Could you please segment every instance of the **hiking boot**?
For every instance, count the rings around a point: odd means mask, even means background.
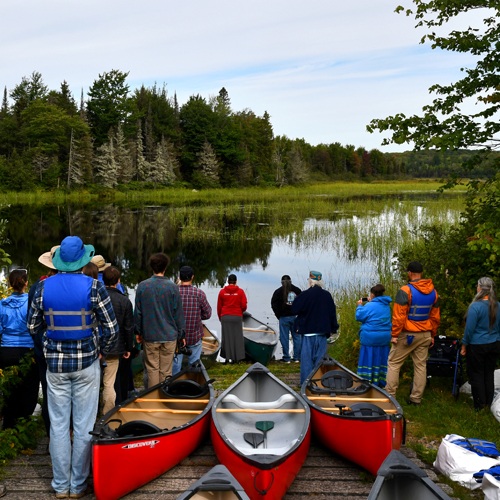
[[[406,402],[408,405],[419,406],[422,404],[420,403],[415,402],[408,398],[406,401]]]
[[[65,491],[67,492],[57,492],[55,493],[55,497],[59,499],[66,498],[70,497],[69,496],[69,491]]]
[[[86,495],[93,493],[93,489],[92,486],[88,486],[83,492],[77,493],[71,493],[68,498],[77,499],[84,497]]]

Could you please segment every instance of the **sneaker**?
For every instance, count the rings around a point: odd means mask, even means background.
[[[55,497],[59,499],[65,498],[69,498],[69,491],[65,492],[57,492],[55,493]]]
[[[287,361],[282,358],[283,359],[278,360],[278,362],[286,364],[290,364],[290,361],[289,360]]]
[[[294,358],[293,362],[296,363],[300,363],[300,360],[295,360]]]
[[[84,497],[86,495],[93,493],[93,489],[92,486],[88,486],[83,492],[77,493],[71,493],[68,498],[77,499]]]
[[[419,406],[422,404],[420,403],[415,402],[408,398],[406,401],[406,402],[408,405]]]

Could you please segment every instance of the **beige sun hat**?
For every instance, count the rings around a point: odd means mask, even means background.
[[[111,264],[106,262],[103,256],[101,255],[95,255],[91,260],[91,262],[95,264],[98,268],[99,272],[101,272],[107,268],[111,266]]]
[[[59,245],[58,245],[51,248],[50,252],[46,252],[41,255],[37,260],[45,266],[52,269],[56,269],[52,262],[52,255],[54,254],[55,250],[59,248],[61,246]]]

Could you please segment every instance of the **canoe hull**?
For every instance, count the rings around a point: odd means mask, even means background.
[[[205,500],[208,498],[215,500],[250,500],[243,488],[225,466],[218,464],[199,480],[189,487],[177,500]]]
[[[173,467],[194,451],[205,439],[210,427],[211,411],[215,398],[215,393],[203,364],[198,360],[171,378],[129,399],[111,410],[98,420],[92,432],[92,453],[94,489],[97,500],[115,500],[151,481]]]
[[[115,500],[138,488],[161,475],[176,465],[194,451],[204,440],[208,432],[211,417],[209,412],[204,418],[188,429],[156,438],[150,436],[125,443],[94,445],[93,450],[93,467],[94,489],[97,500]]]
[[[358,376],[341,365],[329,356],[325,356],[312,371],[302,386],[301,394],[311,408],[311,424],[313,435],[322,443],[334,452],[361,466],[375,476],[381,465],[392,450],[399,450],[404,438],[404,422],[402,408],[396,400],[383,390]],[[323,376],[328,377],[333,372],[351,379],[352,387],[340,388],[324,388],[323,383]],[[347,408],[359,406],[363,407],[365,403],[383,412],[375,415],[350,414],[340,415],[335,405],[340,404]],[[320,398],[314,395],[321,391]],[[318,384],[321,378],[321,385]]]
[[[257,343],[245,337],[244,340],[245,352],[248,357],[255,362],[258,362],[265,366],[268,364],[272,357],[275,347],[276,346],[265,345]]]
[[[263,364],[255,363],[230,387],[220,395],[212,408],[211,436],[215,452],[220,462],[227,467],[252,500],[281,500],[298,473],[304,462],[310,446],[311,432],[309,407],[302,397],[276,377]],[[258,430],[268,432],[267,437],[260,433],[254,433]],[[263,425],[271,425],[268,431],[264,431]],[[263,441],[264,447],[258,447]]]
[[[376,480],[372,488],[367,500],[405,500],[409,499],[430,500],[451,500],[449,496],[436,485],[432,481],[423,470],[397,450],[393,450],[386,459],[378,471]]]
[[[243,315],[243,326],[244,344],[246,356],[252,360],[266,366],[272,358],[278,342],[278,337],[276,331],[272,328],[251,315],[250,313],[245,312]]]
[[[242,486],[251,500],[281,500],[294,480],[304,463],[310,446],[311,432],[309,428],[300,446],[279,465],[264,469],[254,463],[250,463],[228,446],[218,432],[212,421],[211,428],[211,435],[213,447],[220,462],[224,464]],[[268,490],[264,496],[257,490],[264,491]]]
[[[315,438],[337,454],[359,465],[375,475],[383,462],[392,450],[399,450],[402,442],[403,428],[402,420],[394,423],[391,419],[371,422],[356,420],[339,419],[332,415],[327,415],[311,407],[311,424]]]

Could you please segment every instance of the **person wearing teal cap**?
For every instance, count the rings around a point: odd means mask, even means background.
[[[93,428],[97,414],[99,397],[100,375],[99,356],[106,355],[116,342],[118,326],[109,296],[103,283],[82,273],[82,268],[89,263],[94,253],[94,247],[83,243],[79,237],[71,236],[64,239],[59,247],[52,254],[52,263],[59,273],[38,283],[28,314],[27,325],[32,337],[43,332],[43,345],[47,366],[47,381],[48,405],[51,423],[50,451],[53,470],[52,486],[56,493],[56,498],[80,498],[93,491],[86,481],[90,471],[91,439],[89,433]],[[70,438],[70,418],[73,414],[73,445]],[[99,326],[103,332],[100,339]]]
[[[339,327],[336,316],[336,307],[331,293],[325,290],[321,273],[317,271],[309,271],[309,288],[296,297],[292,304],[292,312],[297,315],[298,334],[302,335],[301,358],[301,385],[315,366],[327,352],[327,340],[331,335],[336,333]]]

